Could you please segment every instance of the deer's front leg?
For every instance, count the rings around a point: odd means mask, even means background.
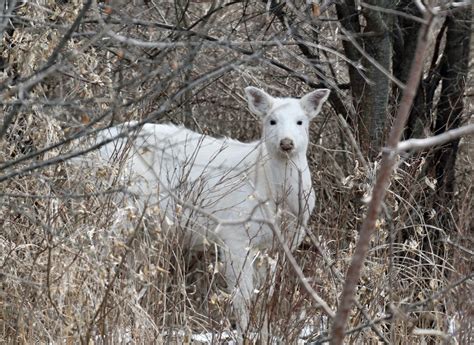
[[[251,299],[254,286],[253,281],[253,273],[252,258],[245,241],[238,243],[231,242],[226,244],[226,248],[223,249],[225,270],[224,273],[229,289],[233,290],[233,309],[236,320],[237,331],[239,338],[239,342],[243,341],[243,337],[248,330],[250,318],[249,306],[251,305]]]

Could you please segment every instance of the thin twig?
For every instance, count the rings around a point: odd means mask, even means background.
[[[346,134],[361,163],[366,170],[367,172],[369,169],[369,165],[366,160],[351,130],[348,123],[347,122],[341,114],[338,114],[338,118],[342,127]]]

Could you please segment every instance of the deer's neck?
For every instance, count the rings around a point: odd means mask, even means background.
[[[282,207],[288,210],[296,216],[300,214],[307,203],[308,198],[313,197],[312,192],[312,188],[311,177],[306,156],[305,154],[298,154],[287,159],[277,158],[268,158],[262,160],[263,169],[262,170],[264,180],[259,182],[265,185],[266,193],[268,198],[275,203],[277,207]]]
[[[266,168],[268,176],[273,187],[280,192],[291,193],[297,192],[300,187],[305,188],[311,188],[311,181],[309,169],[306,156],[304,155],[298,155],[287,159],[281,159],[277,158],[271,159],[267,162],[267,166]]]

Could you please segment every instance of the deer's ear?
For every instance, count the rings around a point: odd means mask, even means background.
[[[262,90],[258,88],[249,86],[245,88],[245,92],[250,111],[255,114],[262,117],[266,115],[271,108],[273,103],[274,98]]]
[[[327,89],[318,89],[311,92],[304,96],[300,100],[300,104],[306,115],[311,119],[315,117],[321,110],[322,106],[329,96],[331,90]]]

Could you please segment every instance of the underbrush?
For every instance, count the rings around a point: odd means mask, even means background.
[[[185,343],[205,334],[206,342],[219,343],[233,336],[232,294],[222,277],[218,246],[210,242],[200,253],[183,250],[181,232],[169,231],[172,224],[157,207],[149,207],[143,212],[126,204],[128,180],[121,178],[120,164],[95,163],[91,155],[93,164],[59,163],[20,177],[16,177],[3,184],[1,217],[2,331],[7,342],[132,343],[166,342]],[[364,343],[390,339],[390,343],[436,342],[441,335],[448,339],[469,333],[469,308],[460,301],[470,298],[469,289],[450,286],[469,268],[470,258],[454,245],[459,240],[447,236],[446,231],[437,224],[437,214],[427,206],[432,185],[426,178],[418,180],[417,173],[423,171],[420,165],[413,172],[415,159],[401,163],[394,178],[357,293],[357,307],[352,314],[349,339]],[[313,147],[314,180],[318,201],[305,241],[295,254],[297,262],[311,286],[334,311],[357,236],[357,228],[365,208],[364,197],[369,197],[372,172],[360,166],[348,149],[341,154],[328,148],[336,144],[323,136],[321,146]],[[257,340],[266,322],[275,341],[287,343],[322,342],[327,339],[330,321],[306,289],[276,242],[273,251],[258,253],[254,264],[263,272],[273,267],[275,273],[262,282],[250,307],[253,326],[250,336]],[[44,132],[45,122],[41,119],[29,125],[19,120],[14,128],[21,129],[22,138],[35,135],[34,146],[60,139],[62,133],[59,126],[50,124]],[[14,159],[18,144],[12,131],[2,151],[2,160]],[[68,152],[64,146],[49,152],[49,156]],[[440,334],[423,334],[423,329],[438,330]]]
[[[345,59],[327,52],[342,51],[337,27],[331,21],[318,23],[320,44],[329,48],[314,65],[302,57],[285,26],[265,12],[265,4],[223,8],[216,16],[205,17],[210,1],[185,2],[198,35],[172,30],[178,22],[159,28],[154,26],[174,14],[174,2],[160,2],[153,12],[148,5],[118,2],[116,10],[99,1],[101,5],[92,7],[79,28],[58,53],[56,69],[37,80],[25,99],[18,99],[15,92],[2,92],[2,126],[11,109],[20,108],[0,142],[0,343],[60,343],[75,344],[222,343],[234,337],[233,294],[224,281],[218,246],[212,242],[196,253],[184,249],[181,231],[169,231],[173,225],[156,206],[140,210],[124,200],[131,199],[119,160],[111,164],[93,160],[94,154],[65,163],[68,154],[91,146],[73,141],[60,142],[72,135],[130,120],[172,121],[201,132],[253,141],[259,134],[257,120],[244,109],[243,86],[256,85],[271,91],[274,95],[299,96],[320,82],[320,69],[331,68],[331,84],[347,108],[352,107]],[[388,192],[359,285],[346,339],[348,344],[408,344],[473,344],[473,176],[473,138],[462,139],[457,159],[455,205],[446,205],[436,194],[435,178],[429,170],[428,152],[400,158]],[[353,129],[327,106],[311,128],[309,159],[317,200],[306,238],[294,256],[309,285],[335,311],[374,180],[379,158],[371,162],[361,155]],[[257,253],[254,265],[263,273],[273,268],[274,273],[261,281],[250,306],[253,325],[248,336],[265,343],[262,332],[267,321],[274,343],[323,343],[329,340],[330,321],[277,243],[272,251]],[[83,1],[18,2],[14,31],[5,32],[0,75],[2,90],[37,72],[48,60],[83,6]],[[106,29],[148,43],[190,43],[185,45],[148,47],[144,44],[130,45],[103,35]],[[238,44],[231,50],[218,44],[223,36]],[[199,41],[200,30],[219,40]],[[302,24],[312,42],[315,28]],[[252,47],[263,38],[273,44]]]

